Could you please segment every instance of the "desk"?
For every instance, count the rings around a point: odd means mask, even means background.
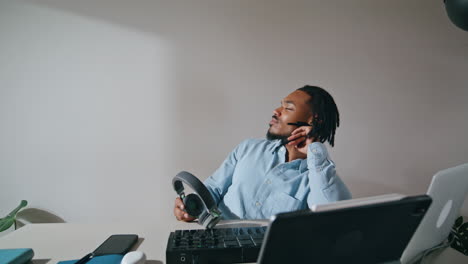
[[[137,250],[145,252],[148,260],[146,264],[160,264],[165,263],[165,253],[167,242],[170,232],[179,229],[200,229],[204,228],[196,223],[190,223],[178,222],[175,220],[168,224],[161,223],[155,224],[141,224],[137,223],[115,224],[77,224],[71,223],[49,224],[29,224],[0,238],[0,248],[32,248],[35,254],[33,260],[33,264],[54,264],[60,261],[65,260],[78,259],[92,251],[111,235],[116,234],[134,233],[139,235],[141,244],[139,244]],[[230,227],[242,225],[266,225],[268,221],[239,221],[231,220],[229,221],[223,221],[218,224],[219,227]]]
[[[74,224],[70,223],[58,224],[29,224],[0,238],[0,248],[33,248],[35,254],[33,264],[54,264],[62,260],[78,259],[92,251],[108,237],[113,234],[124,233],[134,233],[139,235],[143,239],[142,243],[138,246],[138,250],[146,253],[148,259],[147,264],[161,264],[165,263],[165,251],[168,237],[170,232],[176,229],[197,229],[202,227],[197,224],[177,222],[175,220],[169,224],[139,224],[135,223],[119,224]],[[439,263],[464,264],[468,263],[468,257],[450,248],[442,251],[431,256],[428,263]],[[266,221],[223,221],[218,225],[225,227],[243,225],[265,225]]]

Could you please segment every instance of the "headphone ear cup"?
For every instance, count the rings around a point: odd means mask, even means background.
[[[183,201],[185,206],[186,212],[190,215],[194,217],[199,217],[199,216],[204,210],[204,205],[199,196],[195,194],[190,194],[186,196]]]

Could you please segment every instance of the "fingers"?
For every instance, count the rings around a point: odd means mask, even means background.
[[[306,137],[308,133],[304,131],[300,132],[295,133],[297,134],[293,134],[287,138],[289,139],[287,140],[294,140],[298,138],[305,137]]]
[[[308,134],[311,130],[311,127],[301,126],[303,127],[299,127],[292,132],[290,137],[288,137],[288,141],[289,141],[288,145],[291,146],[303,147],[305,145],[304,144],[308,138]]]
[[[289,141],[287,145],[292,146],[299,145],[300,143],[305,141],[305,137],[303,136],[296,139],[292,140]]]
[[[175,209],[174,210],[174,215],[175,215],[177,220],[182,221],[189,222],[195,220],[195,218],[191,216],[186,212],[177,208]]]
[[[174,214],[177,220],[181,221],[185,212],[183,210],[183,204],[182,200],[178,197],[177,199],[176,197],[174,209]]]
[[[296,134],[305,132],[306,134],[310,132],[312,129],[312,127],[308,126],[303,126],[296,128],[291,134],[291,135],[295,135]]]
[[[177,220],[182,221],[183,219],[188,217],[188,215],[184,210],[185,208],[182,199],[179,197],[177,197],[175,201],[174,214]]]
[[[177,197],[175,201],[175,206],[181,209],[182,210],[184,210],[184,205],[182,199],[179,197]]]
[[[195,220],[195,218],[191,216],[184,210],[185,208],[185,207],[182,200],[181,200],[179,196],[175,201],[174,212],[174,214],[177,220],[182,221],[189,222]]]
[[[297,145],[306,140],[307,135],[308,134],[304,131],[300,132],[297,132],[286,139],[289,141],[288,145],[293,146],[293,145]]]

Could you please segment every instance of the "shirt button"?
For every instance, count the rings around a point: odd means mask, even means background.
[[[269,178],[266,182],[266,184],[271,184],[271,180]]]
[[[257,207],[261,205],[261,203],[257,201],[256,204]]]

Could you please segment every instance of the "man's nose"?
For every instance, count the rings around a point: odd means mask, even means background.
[[[273,115],[278,116],[282,115],[281,114],[280,107],[275,109],[274,108]]]

